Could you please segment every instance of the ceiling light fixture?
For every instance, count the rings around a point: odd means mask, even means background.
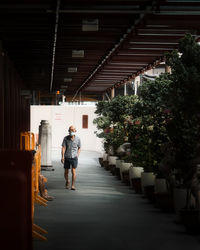
[[[84,50],[72,50],[72,58],[83,58],[84,56]]]
[[[64,78],[64,82],[71,82],[72,80],[72,78]]]
[[[68,72],[71,73],[77,72],[77,67],[68,67]]]
[[[69,87],[66,85],[61,85],[60,88],[63,89],[67,89]]]
[[[82,22],[82,31],[98,31],[99,27],[98,23],[99,25],[99,23],[98,19],[83,19]]]

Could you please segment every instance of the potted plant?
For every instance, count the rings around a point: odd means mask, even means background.
[[[161,151],[161,145],[168,141],[166,127],[166,116],[164,111],[166,108],[165,100],[167,97],[167,91],[169,83],[168,76],[164,74],[158,78],[154,81],[147,81],[142,84],[139,89],[139,99],[136,105],[134,106],[132,114],[133,118],[133,124],[130,129],[130,134],[132,145],[133,165],[139,166],[143,168],[142,179],[143,191],[153,202],[154,196],[154,183],[155,175],[158,171],[158,167],[163,155]]]
[[[98,131],[95,132],[97,136],[97,137],[102,138],[104,139],[103,143],[104,151],[103,157],[101,157],[99,158],[99,162],[102,167],[108,164],[108,160],[109,144],[109,137],[106,135],[108,134],[110,130],[109,128],[110,124],[110,120],[108,116],[100,116],[95,119],[94,119],[93,123],[96,124]]]
[[[96,133],[98,137],[104,138],[104,148],[108,156],[108,160],[103,162],[107,170],[110,169],[114,175],[115,171],[115,166],[117,157],[118,157],[116,152],[118,147],[126,141],[127,135],[127,125],[126,121],[129,116],[130,110],[135,97],[131,96],[118,96],[114,98],[109,102],[102,101],[97,104],[97,108],[95,112],[99,117],[94,120],[94,124],[96,124],[100,132]],[[110,159],[110,164],[108,163]]]
[[[149,117],[147,121],[147,128],[146,128],[149,141],[149,144],[147,144],[148,154],[151,154],[151,158],[149,159],[149,163],[152,164],[152,171],[155,177],[151,176],[151,183],[153,184],[147,186],[146,190],[152,201],[155,199],[157,205],[161,206],[165,211],[172,211],[173,209],[170,189],[166,179],[165,172],[160,171],[159,167],[166,153],[163,149],[169,142],[167,127],[168,122],[171,116],[169,108],[168,100],[169,96],[169,88],[171,81],[168,73],[166,74],[162,74],[153,81],[147,81],[141,86],[140,90],[140,95],[144,103],[145,109],[145,114],[149,114]],[[147,170],[147,172],[150,168],[150,164]],[[154,186],[153,183],[153,178],[154,180]]]
[[[168,134],[174,150],[176,166],[174,167],[177,173],[176,181],[187,190],[185,197],[186,204],[181,211],[182,221],[186,224],[187,229],[191,230],[199,228],[199,216],[200,212],[199,208],[200,196],[200,183],[199,172],[200,156],[199,146],[200,134],[200,101],[199,97],[200,89],[200,47],[192,35],[186,33],[186,36],[180,41],[178,50],[167,55],[167,63],[172,69],[172,73],[170,77],[172,83],[170,86],[170,94],[169,103],[172,116],[170,123],[168,123]],[[190,224],[195,216],[196,225]],[[195,203],[192,202],[192,196],[194,197]],[[188,193],[192,194],[190,199]]]

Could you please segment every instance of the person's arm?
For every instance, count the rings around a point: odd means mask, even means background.
[[[61,162],[64,164],[65,153],[66,149],[66,136],[63,140],[62,144],[61,155]]]
[[[81,149],[81,142],[79,138],[78,147],[77,156],[79,157]]]
[[[64,156],[66,148],[63,146],[62,145],[61,154],[61,162],[64,163]]]
[[[81,149],[79,146],[77,153],[78,158],[79,157]]]

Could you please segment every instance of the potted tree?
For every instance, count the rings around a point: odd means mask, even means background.
[[[166,74],[162,74],[153,81],[148,80],[143,84],[139,90],[139,94],[142,99],[144,103],[145,108],[143,117],[147,117],[147,122],[146,133],[148,136],[149,143],[147,144],[148,152],[152,157],[148,160],[151,165],[152,163],[152,171],[155,175],[154,188],[152,183],[149,187],[146,188],[149,195],[154,199],[152,192],[154,192],[156,203],[163,209],[172,211],[171,192],[168,184],[166,179],[165,172],[161,171],[159,167],[165,155],[165,151],[162,149],[169,143],[169,139],[167,131],[167,124],[170,119],[171,115],[169,108],[168,100],[169,96],[169,88],[171,81],[168,73],[164,73]]]
[[[172,118],[167,127],[169,137],[173,147],[175,160],[176,164],[174,168],[177,172],[176,181],[179,185],[187,190],[185,197],[186,204],[181,210],[181,216],[183,223],[185,223],[187,229],[191,231],[195,231],[195,229],[199,229],[199,216],[200,212],[199,208],[200,196],[200,180],[199,176],[200,152],[199,148],[200,136],[200,101],[199,97],[200,89],[200,47],[192,35],[188,34],[180,41],[178,50],[167,55],[167,63],[172,69],[172,73],[170,77],[172,83],[170,86],[170,95],[169,102]],[[192,195],[194,198],[195,202],[192,202]],[[192,194],[190,199],[189,196],[190,192]]]
[[[104,139],[104,148],[108,156],[108,161],[104,161],[104,165],[106,168],[111,170],[114,175],[115,171],[115,166],[117,157],[118,157],[116,152],[118,147],[126,141],[127,137],[126,120],[129,115],[132,104],[135,97],[131,96],[118,96],[114,98],[109,102],[102,101],[97,104],[97,108],[95,112],[98,116],[94,121],[94,123],[101,132],[96,135]]]
[[[163,113],[163,109],[165,108],[164,99],[166,92],[168,82],[167,76],[162,75],[154,81],[147,81],[142,84],[139,89],[139,100],[133,111],[132,115],[135,119],[134,124],[131,129],[132,146],[133,160],[134,164],[140,165],[145,170],[142,174],[142,181],[143,191],[153,202],[154,198],[154,184],[155,174],[157,171],[159,163],[162,158],[161,149],[161,145],[166,142],[167,136],[165,126],[165,117]]]

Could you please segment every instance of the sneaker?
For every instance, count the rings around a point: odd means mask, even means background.
[[[67,181],[65,185],[66,189],[69,189],[70,183],[68,182]]]

